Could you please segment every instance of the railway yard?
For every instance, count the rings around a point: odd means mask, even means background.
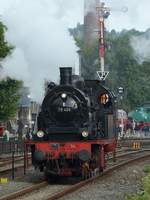
[[[107,163],[107,169],[103,172],[99,174],[95,173],[94,176],[86,180],[81,180],[81,178],[75,179],[70,177],[60,178],[55,180],[50,183],[46,182],[44,175],[38,170],[36,172],[30,164],[30,160],[31,158],[29,153],[28,159],[29,157],[28,167],[24,176],[24,157],[20,155],[15,156],[15,171],[14,169],[15,177],[12,181],[12,157],[1,156],[0,161],[0,175],[2,182],[0,185],[0,200],[19,199],[19,200],[24,199],[28,200],[37,199],[48,200],[63,199],[61,200],[70,199],[76,200],[83,199],[93,199],[95,200],[100,199],[105,200],[109,199],[116,200],[116,199],[123,200],[127,194],[131,194],[140,193],[140,184],[142,179],[145,175],[144,169],[148,166],[150,166],[150,148],[149,150],[150,143],[150,139],[140,140],[136,140],[136,143],[141,142],[140,149],[135,149],[134,144],[135,140],[131,139],[123,140],[118,141],[118,147],[116,151],[116,155],[115,162],[112,154],[106,155]]]
[[[137,3],[126,0],[120,1],[111,0],[106,6],[106,0],[74,0],[70,1],[62,0],[41,0],[19,1],[1,0],[0,13],[0,136],[0,200],[113,200],[150,200],[150,84],[150,27],[144,24],[147,17],[146,10],[150,5],[144,0]],[[135,23],[139,29],[136,30]]]

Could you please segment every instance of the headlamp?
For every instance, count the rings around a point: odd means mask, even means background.
[[[44,136],[44,132],[42,131],[38,131],[37,134],[38,137],[41,138]]]
[[[61,96],[61,98],[65,99],[67,96],[67,94],[66,93],[62,93]]]
[[[88,137],[89,133],[86,131],[84,131],[83,130],[82,135],[84,138]]]

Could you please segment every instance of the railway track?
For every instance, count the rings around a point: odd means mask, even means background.
[[[11,159],[4,161],[0,163],[0,167],[6,167],[4,166],[8,165],[12,163],[12,157]],[[19,157],[15,158],[14,159],[15,164],[16,162],[23,161],[25,159],[22,157],[17,158]]]
[[[7,161],[11,159],[12,157],[12,155],[6,155],[8,154],[1,156],[0,158],[0,162]],[[16,155],[13,157],[18,158],[20,158],[24,156],[22,155]],[[5,157],[4,158],[4,156],[5,156]]]
[[[10,164],[12,161],[12,154],[11,156],[5,157],[1,157],[0,160],[0,167],[7,165],[5,164]],[[14,157],[14,161],[19,161],[24,160],[24,156],[22,155],[15,155]],[[31,158],[31,154],[28,154],[28,158]]]
[[[132,151],[130,150],[126,151],[128,150],[124,151],[117,151],[116,154],[116,159],[123,158],[131,155],[135,155],[137,153],[141,153],[145,151],[146,153],[146,151],[150,151],[150,149],[144,149],[142,150]],[[113,156],[108,156],[107,160],[109,161],[113,160]]]
[[[12,159],[10,159],[5,161],[1,163],[0,164],[0,174],[3,174],[8,173],[12,171]],[[24,162],[24,158],[21,156],[16,156],[14,162],[15,160],[15,164],[14,168],[15,170],[19,169],[23,169],[24,167],[24,163],[21,162]],[[123,155],[128,154],[125,152],[129,151],[126,149],[124,150],[119,150],[115,153],[119,154],[115,157],[117,158]],[[113,157],[108,157],[108,160],[111,160],[112,158]],[[135,152],[133,151],[132,152],[127,153],[129,154],[131,154]],[[29,166],[31,166],[30,161],[28,165]],[[32,156],[29,156],[29,160],[31,157]]]
[[[150,150],[142,150],[144,151],[133,152],[119,156],[118,159],[117,163],[113,164],[114,165],[109,165],[108,169],[99,175],[97,175],[84,181],[71,185],[48,185],[47,182],[44,181],[40,183],[29,187],[12,194],[0,198],[0,200],[4,200],[19,199],[19,200],[24,199],[34,199],[36,195],[38,199],[43,199],[44,196],[44,200],[55,200],[67,195],[67,194],[72,193],[79,189],[96,180],[97,179],[101,178],[105,178],[107,176],[115,170],[118,170],[123,167],[136,162],[139,161],[146,160],[144,159],[150,158]],[[29,195],[27,196],[23,196],[28,193]],[[40,195],[42,195],[42,198],[40,198]]]
[[[125,147],[132,148],[134,143],[140,143],[141,147],[145,147],[150,145],[150,138],[125,138],[123,139],[119,139],[117,143],[117,146],[120,147]]]
[[[136,139],[130,138],[132,139],[128,138],[130,139],[123,139],[118,141],[118,145],[119,147],[117,149],[117,153],[121,154],[120,155],[120,156],[125,153],[123,152],[131,151],[132,149],[132,145],[134,141],[139,142],[141,142],[142,146],[142,148],[145,147],[145,143],[148,147],[150,143],[150,139]],[[6,173],[12,170],[12,156],[8,156],[10,157],[1,158],[3,157],[0,158],[0,174],[5,173]],[[15,158],[15,169],[19,168],[19,169],[24,167],[24,165],[22,164],[18,164],[22,161],[24,161],[24,157],[21,155],[16,155]],[[119,148],[122,144],[122,147],[124,144],[125,148],[123,147]],[[31,158],[31,156],[29,153],[28,157]],[[119,156],[118,154],[117,158]]]
[[[0,163],[0,177],[8,177],[8,178],[12,177],[12,166],[13,168],[12,160],[6,160],[8,161],[4,161],[3,163]],[[24,171],[25,170],[24,167],[24,159],[23,157],[19,157],[19,158],[14,159],[14,169],[15,177],[17,176],[18,178],[18,172],[20,177],[20,173]],[[26,162],[26,169],[31,166],[31,163],[30,156],[27,164]]]
[[[10,160],[7,160],[2,163],[0,163],[0,175],[2,175],[3,173],[3,175],[12,171],[12,160],[8,159]],[[116,152],[116,158],[120,158],[126,155],[127,155],[127,156],[135,153],[136,152],[132,150],[132,152],[130,148],[129,149],[125,148],[127,149],[118,149]],[[21,156],[16,156],[15,159],[15,163],[14,167],[15,171],[22,169],[24,169],[24,163],[21,162],[24,162],[24,158]],[[31,165],[31,162],[30,161],[31,155],[29,155],[28,158],[29,158],[28,167],[32,166]],[[113,157],[108,155],[108,156],[107,160],[109,161],[113,159]],[[138,152],[142,152],[147,150],[137,150],[139,151],[135,151]]]

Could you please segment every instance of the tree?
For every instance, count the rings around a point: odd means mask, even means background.
[[[108,79],[108,83],[114,90],[118,87],[116,86],[122,86],[125,90],[124,96],[123,100],[121,104],[124,109],[128,111],[129,111],[139,105],[142,104],[147,101],[150,101],[150,92],[148,88],[150,87],[150,83],[148,73],[149,75],[149,69],[150,63],[147,62],[140,64],[137,61],[134,54],[133,48],[131,47],[130,40],[133,36],[137,36],[143,34],[143,33],[135,30],[125,31],[125,30],[118,34],[117,33],[115,38],[113,37],[111,41],[112,43],[112,48],[110,52],[109,53],[107,49],[106,60],[109,66],[110,65],[109,69],[110,71],[110,75]]]
[[[117,93],[117,88],[121,86],[124,88],[124,93],[123,100],[119,103],[121,107],[128,111],[145,102],[148,101],[150,102],[150,79],[149,75],[150,71],[150,62],[148,61],[141,64],[138,63],[135,56],[134,51],[131,45],[130,41],[133,36],[139,36],[144,33],[137,31],[133,29],[128,31],[124,30],[120,32],[117,32],[114,30],[105,33],[106,47],[105,63],[106,69],[110,72],[108,77],[106,81],[106,85],[110,88]],[[87,44],[86,45],[84,41],[84,37],[80,37],[81,34],[76,34],[84,28],[78,27],[76,28],[80,30],[71,32],[75,40],[78,47],[80,48],[82,57],[82,76],[86,79],[91,79],[95,78],[96,72],[99,68],[98,45],[98,40],[96,39]]]
[[[19,98],[18,92],[21,86],[21,82],[17,80],[14,80],[8,77],[0,81],[0,121],[3,122],[9,119],[15,115],[16,114]],[[1,61],[9,55],[11,54],[14,47],[11,44],[10,46],[6,40],[5,42],[5,32],[7,29],[5,25],[4,26],[2,22],[0,22],[0,61]]]
[[[13,46],[8,44],[7,40],[6,42],[5,39],[5,32],[7,29],[5,25],[1,22],[0,23],[0,60],[4,59],[4,58],[10,54],[11,54],[12,50],[13,50]]]
[[[19,81],[11,79],[12,78],[8,78],[6,79],[1,81],[0,84],[0,121],[4,121],[10,119],[12,117],[14,117],[14,113],[15,114],[18,107],[19,94],[18,91],[20,89],[20,85],[21,86]]]

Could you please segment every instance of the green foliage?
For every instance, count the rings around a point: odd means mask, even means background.
[[[132,30],[130,31],[124,31],[120,33],[119,38],[117,34],[116,39],[112,40],[113,44],[113,45],[111,50],[112,51],[106,54],[106,61],[110,67],[109,67],[110,75],[108,78],[108,83],[112,88],[114,91],[117,86],[121,86],[124,87],[125,91],[123,101],[122,103],[124,108],[128,111],[129,111],[142,103],[150,100],[150,93],[149,89],[150,85],[150,77],[148,76],[150,68],[149,69],[150,63],[144,63],[140,65],[135,59],[134,52],[131,46],[130,45],[130,40],[133,35],[142,34],[136,31]],[[110,53],[111,55],[111,62],[108,56],[107,55]],[[116,76],[114,78],[113,75],[114,71],[116,72]],[[112,66],[109,65],[110,62]]]
[[[5,41],[5,32],[7,29],[5,25],[4,26],[2,22],[0,22],[0,60],[1,60],[11,53],[13,49],[13,46],[9,45],[7,41]]]
[[[110,88],[117,93],[117,87],[123,87],[125,92],[122,101],[118,99],[118,105],[123,108],[127,111],[129,111],[141,104],[150,101],[150,75],[149,77],[150,71],[150,62],[145,62],[141,64],[138,63],[135,57],[135,54],[130,44],[130,41],[133,36],[138,36],[144,33],[137,31],[133,29],[129,31],[125,30],[119,33],[114,30],[110,32],[106,32],[105,36],[106,44],[105,68],[110,71],[109,75],[106,81],[106,85]],[[92,41],[87,44],[79,34],[77,30],[72,33],[76,42],[77,46],[80,48],[82,57],[82,76],[86,79],[90,79],[97,78],[96,71],[100,68],[98,52],[98,40],[96,39]],[[81,26],[80,29],[81,32]]]
[[[0,83],[0,121],[5,121],[9,119],[15,115],[18,106],[19,96],[18,92],[21,86],[21,82],[16,80],[10,79],[12,78],[7,78],[6,80],[2,80]]]
[[[143,171],[148,174],[149,173],[150,175],[150,166],[146,166]]]
[[[18,92],[21,86],[21,82],[10,78],[6,78],[5,80],[1,80],[0,83],[0,121],[5,121],[9,119],[15,115],[17,110],[18,103],[19,97]],[[1,61],[6,57],[11,54],[13,48],[11,45],[10,46],[6,40],[5,42],[5,32],[7,29],[5,25],[4,26],[2,22],[0,22],[0,61]]]
[[[142,180],[141,192],[137,195],[127,195],[125,199],[126,200],[150,200],[150,166],[147,166],[144,170],[144,172],[148,173],[147,174]]]

